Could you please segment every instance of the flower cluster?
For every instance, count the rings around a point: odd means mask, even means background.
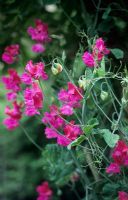
[[[123,191],[119,191],[118,194],[118,200],[128,200],[128,193],[127,193]]]
[[[36,41],[36,45],[35,43],[32,47],[32,51],[36,53],[41,53],[45,51],[44,44],[51,41],[51,38],[49,37],[48,30],[48,25],[44,23],[39,19],[36,19],[35,22],[35,26],[34,28],[30,26],[31,27],[28,27],[27,31],[30,36],[31,36],[32,40]]]
[[[51,200],[52,198],[53,193],[50,187],[49,188],[49,183],[46,181],[44,182],[36,188],[37,191],[39,196],[38,196],[37,200]]]
[[[109,173],[115,174],[120,173],[121,169],[121,167],[126,166],[128,166],[128,146],[124,141],[120,140],[119,140],[117,144],[112,153],[112,157],[114,162],[113,162],[106,168],[106,172]]]
[[[98,38],[95,42],[95,43],[92,48],[92,53],[88,52],[89,51],[84,52],[83,56],[82,57],[84,64],[88,67],[95,67],[97,66],[99,61],[101,61],[104,56],[110,53],[110,51],[106,48],[105,43],[102,38]]]
[[[39,86],[37,82],[33,82],[32,85],[32,87],[31,88],[27,87],[24,92],[24,96],[25,108],[25,115],[30,116],[37,115],[35,114],[40,114],[38,110],[42,108],[43,102],[43,95],[42,91]]]
[[[43,80],[47,80],[48,78],[48,76],[45,71],[44,72],[45,67],[44,63],[41,62],[33,64],[32,60],[28,61],[28,62],[25,68],[26,72],[23,73],[21,77],[21,79],[24,83],[29,85],[30,84],[32,83],[32,79],[39,80],[41,77]]]
[[[63,117],[63,115],[65,115],[69,116],[73,114],[73,108],[81,107],[80,106],[80,101],[82,98],[81,92],[79,88],[76,87],[76,86],[69,82],[68,85],[68,90],[66,90],[62,89],[59,93],[58,96],[58,100],[62,102],[62,105],[59,109],[58,107],[54,105],[50,106],[50,112],[45,112],[43,117],[42,122],[48,125],[50,127],[46,127],[45,132],[46,137],[49,138],[55,138],[57,139],[57,143],[62,146],[66,146],[68,145],[79,136],[82,132],[81,128],[77,125],[75,125],[75,123],[73,120],[67,123],[66,124],[66,120]]]
[[[17,101],[14,101],[12,104],[13,106],[12,110],[9,106],[6,106],[5,110],[5,114],[8,116],[5,120],[4,118],[3,124],[10,130],[13,130],[17,127],[19,126],[19,120],[21,119],[22,115],[21,109],[22,107],[22,103],[18,104]]]
[[[4,76],[2,77],[2,81],[4,84],[6,89],[10,91],[11,92],[7,93],[7,99],[8,101],[13,100],[15,100],[17,96],[17,91],[18,93],[21,89],[20,84],[21,84],[21,80],[20,77],[14,69],[9,69],[8,72],[9,76]]]
[[[21,108],[24,108],[24,114],[28,116],[32,116],[38,114],[40,114],[39,109],[41,109],[43,105],[43,93],[39,86],[38,80],[41,78],[41,79],[45,80],[49,77],[48,76],[44,70],[44,63],[40,62],[40,63],[33,64],[32,60],[27,63],[25,70],[26,70],[20,77],[18,74],[14,69],[9,69],[8,72],[9,76],[4,76],[2,77],[2,81],[4,84],[6,89],[9,90],[9,93],[7,93],[7,100],[12,102],[14,109],[9,112],[7,112],[7,108],[10,109],[7,105],[7,107],[5,110],[5,114],[6,114],[10,117],[3,121],[3,124],[10,130],[14,129],[19,126],[19,120],[21,119]],[[17,101],[18,96],[19,92],[22,92],[21,88],[21,84],[23,83],[28,86],[24,89],[23,95],[24,97],[24,105],[22,102],[22,106],[18,106]],[[13,112],[18,113],[20,113],[18,116],[13,114]]]
[[[17,44],[12,44],[14,45],[7,46],[5,49],[3,54],[2,55],[2,59],[5,63],[9,64],[13,64],[16,60],[17,61],[19,53],[19,45]]]

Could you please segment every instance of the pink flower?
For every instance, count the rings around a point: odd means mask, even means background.
[[[77,125],[76,126],[74,121],[70,121],[70,123],[65,125],[64,129],[64,133],[66,137],[73,141],[74,140],[80,135],[82,134],[82,132],[81,128]]]
[[[19,53],[19,45],[18,44],[14,44],[14,45],[7,46],[5,49],[3,54],[2,55],[2,60],[8,64],[12,64],[16,61],[18,57],[17,57]]]
[[[94,58],[92,54],[86,51],[86,53],[85,51],[82,57],[84,64],[88,66],[89,67],[94,67],[96,64]]]
[[[128,147],[124,141],[120,140],[119,140],[115,148],[114,149],[113,154],[112,152],[112,157],[115,163],[116,163],[121,166],[126,165],[128,165],[127,160],[128,162]]]
[[[25,105],[25,114],[28,116],[32,116],[36,114],[39,114],[39,111],[38,110],[42,108],[43,104],[42,106],[43,102],[43,94],[41,90],[36,82],[35,81],[32,85],[32,88],[26,88],[24,93]]]
[[[6,106],[5,110],[5,114],[9,116],[7,118],[3,120],[3,124],[8,128],[6,129],[13,130],[17,127],[19,126],[19,120],[20,120],[22,116],[21,107],[22,109],[22,104],[18,104],[15,100],[15,102],[13,102],[13,108],[11,108],[8,106]]]
[[[128,200],[128,193],[127,193],[123,191],[119,191],[118,194],[118,200]]]
[[[57,138],[58,136],[57,132],[53,129],[48,127],[46,127],[45,132],[46,138],[50,139],[51,138]]]
[[[32,51],[36,53],[41,53],[45,51],[45,49],[43,45],[39,43],[35,44],[32,46]]]
[[[16,100],[17,96],[17,93],[15,92],[10,92],[6,94],[7,100],[9,101]]]
[[[36,42],[43,43],[50,42],[51,40],[48,33],[48,25],[44,23],[39,19],[38,18],[35,22],[35,28],[34,28],[30,26],[27,31],[30,36],[31,36],[32,40],[35,40]]]
[[[32,78],[33,78],[37,80],[41,78],[44,80],[48,79],[48,76],[44,70],[45,68],[44,63],[40,62],[35,64],[34,65],[31,59],[27,64],[25,70],[26,68],[27,73],[28,71]]]
[[[71,107],[75,108],[80,107],[80,102],[82,99],[83,98],[81,93],[82,93],[81,89],[76,86],[70,82],[68,82],[68,90],[63,90],[65,89],[60,90],[59,95],[58,93],[58,98],[61,102],[62,100],[62,103],[70,106]]]
[[[106,172],[110,174],[115,174],[120,173],[120,166],[116,163],[112,163],[106,168]]]
[[[105,45],[105,43],[102,38],[98,38],[96,41],[96,42],[93,48],[93,55],[98,61],[102,60],[103,56],[109,54],[110,52],[111,51],[107,49]]]
[[[15,70],[14,69],[10,69],[8,70],[9,76],[10,77],[3,76],[2,79],[3,84],[4,83],[7,90],[13,90],[11,91],[16,92],[20,91],[21,88],[20,87],[21,80],[19,76]]]
[[[73,108],[71,106],[67,105],[64,105],[60,108],[61,114],[69,116],[73,114]]]
[[[12,109],[8,106],[6,106],[5,110],[5,114],[11,117],[11,118],[18,119],[18,120],[21,119],[21,115],[22,113],[21,112],[22,104],[18,104],[15,100],[15,102],[13,102],[13,108]]]
[[[42,122],[46,124],[51,125],[51,127],[54,127],[56,129],[61,128],[64,124],[64,119],[61,118],[60,112],[57,106],[53,105],[51,106],[50,107],[50,113],[46,112],[44,113],[44,117],[42,118]]]
[[[26,84],[31,85],[32,84],[32,80],[31,75],[25,72],[21,75],[21,81]]]
[[[37,190],[39,197],[38,196],[37,200],[51,200],[53,193],[49,186],[48,182],[46,181],[44,182],[35,189]]]
[[[3,120],[3,124],[5,125],[8,130],[13,130],[19,126],[19,120],[9,117]]]
[[[57,143],[61,146],[65,146],[65,147],[69,145],[71,142],[71,140],[64,135],[58,135],[57,139]]]

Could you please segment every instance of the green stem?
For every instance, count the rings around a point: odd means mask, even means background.
[[[42,148],[31,138],[25,128],[20,124],[20,126],[23,131],[31,143],[35,145],[34,146],[38,147],[36,148],[39,149],[41,152],[42,150]]]

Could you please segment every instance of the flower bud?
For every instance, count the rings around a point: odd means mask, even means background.
[[[63,69],[62,65],[58,63],[53,62],[52,67],[51,69],[53,74],[56,75],[60,73]]]
[[[102,90],[100,96],[100,97],[104,102],[108,97],[108,92]]]
[[[84,77],[86,76],[81,76],[78,81],[79,87],[84,89],[85,90],[88,86],[90,82],[90,80],[88,80]]]

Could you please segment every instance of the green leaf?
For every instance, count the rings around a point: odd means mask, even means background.
[[[115,48],[114,49],[110,49],[112,53],[115,57],[115,58],[120,59],[122,59],[124,57],[124,53],[121,49]]]
[[[111,11],[111,7],[109,5],[103,14],[102,19],[107,19]]]
[[[103,129],[99,132],[103,134],[103,137],[105,141],[110,148],[114,148],[119,139],[119,135],[111,133],[108,129]]]
[[[98,120],[95,118],[92,119],[88,121],[86,126],[85,126],[83,130],[84,130],[85,134],[87,135],[91,133],[93,128],[99,124]]]
[[[82,143],[86,138],[84,135],[82,135],[68,145],[67,147],[70,151],[71,147],[76,146]]]

